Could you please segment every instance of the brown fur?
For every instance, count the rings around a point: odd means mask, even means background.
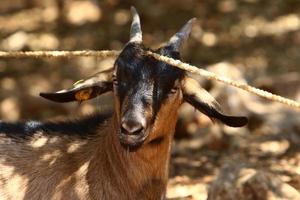
[[[73,89],[61,91],[57,93],[40,93],[41,96],[57,102],[84,101],[113,90],[115,97],[115,113],[111,120],[97,129],[97,133],[86,138],[70,134],[46,134],[42,132],[36,132],[30,139],[12,138],[0,133],[0,200],[55,200],[59,199],[76,200],[152,200],[165,199],[170,154],[177,117],[177,111],[183,100],[187,101],[199,110],[210,117],[219,119],[226,124],[237,127],[247,124],[247,118],[227,116],[218,111],[218,105],[207,91],[196,89],[200,87],[198,83],[188,78],[183,79],[184,72],[179,70],[145,57],[142,52],[143,46],[140,40],[136,40],[135,35],[141,36],[139,18],[134,8],[132,8],[134,17],[132,28],[133,43],[129,43],[117,59],[115,67],[115,76],[112,75],[113,71],[109,70],[76,84]],[[164,95],[159,98],[159,102],[153,101],[147,106],[136,105],[135,101],[127,102],[126,97],[119,102],[118,94],[129,90],[130,88],[119,90],[118,82],[122,83],[123,79],[113,80],[117,77],[116,70],[120,67],[136,66],[139,71],[145,69],[159,77],[161,71],[151,71],[153,63],[164,72],[162,78],[170,77],[164,81],[162,90]],[[128,149],[122,140],[124,135],[124,127],[120,120],[125,116],[124,111],[128,104],[136,106],[136,110],[146,118],[147,123],[143,130],[136,134],[144,134],[142,140],[128,140],[127,144],[138,144],[136,150]],[[179,32],[172,37],[166,47],[159,50],[164,55],[179,59],[179,51],[180,47],[190,33],[193,20],[190,20]],[[89,123],[98,124],[89,120],[80,122],[94,130]],[[127,131],[125,138],[133,138],[131,134],[137,131]],[[66,128],[51,129],[64,133]],[[77,129],[71,129],[72,133],[77,131]],[[139,103],[146,102],[139,99]],[[182,80],[180,85],[178,80]]]
[[[78,138],[75,136],[47,136],[42,133],[36,133],[30,140],[18,141],[7,138],[0,134],[0,199],[10,199],[14,200],[23,199],[33,200],[50,199],[92,199],[147,199],[151,200],[164,199],[168,175],[168,168],[173,135],[177,118],[177,109],[181,104],[180,99],[183,97],[180,90],[177,94],[167,99],[157,115],[157,119],[154,124],[150,129],[151,133],[143,145],[136,151],[131,152],[121,146],[115,131],[118,126],[118,119],[117,114],[104,126],[99,128],[99,134],[87,139]],[[161,138],[159,142],[151,142],[157,138]]]

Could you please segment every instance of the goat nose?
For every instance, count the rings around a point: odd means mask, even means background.
[[[144,129],[143,124],[137,121],[133,120],[124,120],[121,124],[122,131],[123,133],[132,134],[137,134],[143,130]]]

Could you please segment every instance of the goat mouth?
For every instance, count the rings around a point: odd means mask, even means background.
[[[148,135],[146,131],[143,131],[138,134],[130,135],[125,133],[119,132],[119,134],[118,134],[121,145],[126,148],[135,149],[141,146],[146,139]]]

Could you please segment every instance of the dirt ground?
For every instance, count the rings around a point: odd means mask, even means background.
[[[141,16],[143,35],[145,45],[154,48],[158,47],[177,31],[187,20],[193,17],[197,18],[190,37],[182,52],[183,60],[196,66],[205,68],[216,73],[295,100],[300,101],[300,0],[275,0],[271,1],[257,0],[214,0],[198,1],[194,0],[176,1],[132,1],[108,0],[102,1],[90,0],[82,1],[66,0],[0,0],[0,51],[21,50],[78,50],[89,49],[94,50],[109,49],[120,50],[128,40],[131,17],[129,7],[134,4]],[[226,112],[235,115],[244,115],[250,118],[247,127],[233,129],[212,121],[186,104],[182,106],[176,133],[176,138],[173,148],[167,197],[171,199],[207,199],[209,188],[219,175],[224,166],[245,163],[256,169],[264,170],[273,174],[300,192],[300,117],[299,110],[265,100],[228,86],[197,77],[201,83],[220,103]],[[80,105],[75,104],[59,105],[49,102],[38,97],[39,92],[56,90],[70,87],[73,83],[98,71],[113,66],[113,58],[99,59],[91,57],[81,57],[79,58],[55,58],[49,59],[21,58],[0,59],[0,116],[2,120],[14,121],[22,119],[35,119],[44,120],[55,117],[76,115],[112,109],[109,95]]]

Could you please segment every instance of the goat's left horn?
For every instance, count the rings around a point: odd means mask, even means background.
[[[171,46],[176,51],[180,51],[180,49],[182,45],[186,40],[188,38],[191,31],[192,27],[193,24],[196,19],[197,18],[193,18],[189,20],[176,34],[171,37],[167,45],[167,46]]]
[[[141,29],[140,18],[135,8],[135,7],[132,6],[131,9],[131,13],[132,11],[133,18],[131,26],[130,35],[130,42],[142,43],[142,33]]]

